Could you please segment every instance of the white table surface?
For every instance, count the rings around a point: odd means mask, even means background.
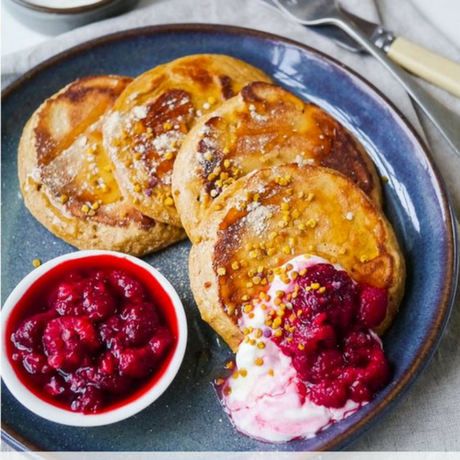
[[[14,17],[11,14],[4,4],[6,2],[2,2],[1,7],[2,18],[1,21],[1,34],[2,42],[1,53],[2,57],[7,55],[39,44],[53,37],[53,35],[49,35],[37,32],[30,29],[24,25]],[[155,2],[157,0],[143,0],[135,7],[137,9]]]

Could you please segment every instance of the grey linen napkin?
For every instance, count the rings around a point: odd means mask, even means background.
[[[53,55],[70,47],[96,37],[126,29],[154,24],[203,22],[243,26],[275,33],[302,42],[333,56],[358,72],[374,84],[393,101],[428,142],[435,160],[444,176],[453,200],[456,211],[460,216],[460,161],[424,116],[415,110],[407,94],[373,58],[355,55],[339,48],[332,42],[301,26],[292,24],[258,0],[157,0],[152,4],[118,18],[107,20],[81,28],[60,36],[31,49],[10,55],[3,60],[3,86],[38,63]],[[351,447],[356,450],[391,451],[433,450],[437,451],[460,450],[460,401],[458,390],[460,383],[460,307],[458,299],[447,332],[436,355],[426,371],[409,392],[402,403],[367,434]],[[419,13],[414,3],[409,0],[378,0],[378,10],[372,0],[345,0],[340,2],[351,11],[370,20],[379,20],[394,31],[460,63],[460,51],[454,46]],[[460,100],[425,83],[427,88],[454,110],[460,113]]]

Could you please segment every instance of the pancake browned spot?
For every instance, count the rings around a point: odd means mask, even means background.
[[[341,172],[349,177],[364,191],[369,195],[371,195],[375,186],[374,184],[375,178],[368,166],[368,163],[362,149],[357,142],[349,132],[343,129],[339,123],[319,108],[312,115],[318,125],[330,142],[330,148],[327,154],[325,154],[321,160],[321,165]]]
[[[222,90],[222,95],[224,100],[225,100],[229,99],[235,95],[235,94],[232,87],[232,83],[230,77],[225,75],[222,75],[218,77],[221,84]]]
[[[249,84],[241,91],[241,95],[243,100],[247,103],[256,102],[260,102],[263,100],[257,93],[258,88],[261,86],[257,85]]]
[[[200,66],[206,65],[206,61],[203,59],[196,59],[193,66],[188,66],[178,67],[177,71],[181,75],[186,78],[190,78],[193,82],[198,84],[201,90],[205,90],[210,87],[213,83],[213,78],[208,71],[204,68],[200,68]]]

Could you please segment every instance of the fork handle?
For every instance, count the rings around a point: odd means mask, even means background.
[[[460,66],[454,62],[413,43],[402,37],[396,37],[387,50],[388,57],[412,73],[448,91],[458,97],[460,97]]]
[[[448,142],[454,150],[456,154],[460,157],[460,116],[445,106],[427,92],[407,73],[398,65],[390,60],[384,52],[376,47],[358,27],[347,17],[339,10],[336,14],[323,23],[330,23],[339,27],[347,33],[371,54],[383,64],[386,68],[405,89],[412,98],[419,106]]]

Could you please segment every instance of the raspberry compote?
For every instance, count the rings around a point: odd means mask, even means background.
[[[294,283],[294,290],[278,297],[281,301],[280,306],[285,305],[285,313],[281,318],[280,329],[284,333],[274,335],[273,339],[287,356],[291,357],[299,378],[299,391],[301,395],[307,395],[316,404],[331,408],[340,408],[350,399],[358,403],[367,402],[389,381],[389,367],[379,340],[369,331],[380,324],[386,316],[388,297],[385,290],[354,282],[345,271],[336,269],[333,265],[323,263],[314,265],[304,270]]]
[[[20,380],[38,397],[58,407],[84,413],[101,413],[127,404],[144,393],[156,383],[168,366],[177,342],[178,325],[171,299],[151,273],[126,259],[108,255],[102,255],[69,260],[49,270],[30,287],[15,307],[7,324],[7,351],[12,365]]]
[[[274,278],[267,290],[245,305],[239,324],[245,337],[238,350],[233,374],[229,379],[216,381],[225,408],[239,431],[262,441],[283,442],[295,439],[312,437],[332,424],[350,415],[372,399],[389,381],[390,369],[379,339],[372,329],[379,325],[387,315],[388,295],[385,290],[355,282],[345,270],[317,256],[299,256],[274,271]]]

